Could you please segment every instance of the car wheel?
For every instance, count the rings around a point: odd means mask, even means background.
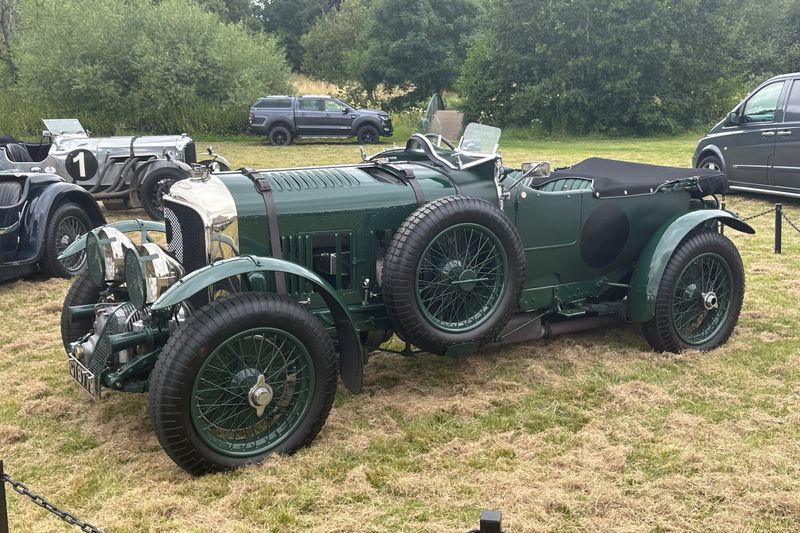
[[[66,278],[75,276],[84,270],[86,263],[85,252],[82,251],[60,261],[57,257],[74,241],[92,228],[91,220],[84,210],[75,203],[68,202],[59,206],[51,215],[47,225],[44,247],[44,253],[41,264],[43,270],[47,275]]]
[[[276,126],[271,128],[268,135],[269,143],[274,146],[289,146],[292,142],[292,135],[288,128],[281,126]]]
[[[382,277],[382,286],[387,312],[400,337],[429,352],[443,354],[453,345],[471,343],[480,345],[494,340],[515,310],[524,276],[524,255],[519,235],[511,222],[497,207],[483,200],[460,196],[452,196],[433,201],[419,208],[407,218],[395,234],[387,250]]]
[[[702,158],[698,165],[698,168],[714,170],[718,171],[725,172],[723,164],[717,156],[712,155],[710,156],[706,156]]]
[[[379,133],[377,129],[372,126],[367,125],[363,126],[358,130],[357,135],[358,142],[362,144],[375,144],[379,142]]]
[[[168,193],[171,186],[178,181],[189,177],[183,170],[172,167],[163,167],[155,170],[146,175],[141,184],[140,191],[140,197],[142,202],[142,206],[150,218],[154,220],[163,220],[164,216],[163,195]]]
[[[73,306],[79,306],[99,303],[101,297],[100,293],[101,289],[93,283],[87,270],[77,276],[67,293],[64,300],[61,312],[61,322],[60,327],[63,346],[68,350],[70,343],[77,341],[93,329],[94,314],[88,317],[73,318],[69,308]]]
[[[166,452],[178,466],[193,475],[231,469],[259,462],[272,453],[291,453],[310,443],[320,431],[330,411],[337,384],[336,359],[331,339],[321,321],[300,305],[282,297],[260,293],[241,293],[219,298],[191,315],[169,339],[157,361],[150,382],[150,416],[159,441]]]
[[[223,172],[230,171],[230,167],[224,163],[220,161],[216,161],[209,159],[204,160],[200,160],[198,164],[210,168],[214,172]],[[214,165],[214,167],[211,166]]]
[[[701,231],[692,234],[678,246],[669,261],[660,283],[656,298],[655,317],[642,325],[644,337],[654,350],[662,352],[679,352],[685,349],[711,350],[725,343],[731,334],[738,320],[742,305],[745,285],[744,272],[739,252],[728,238],[713,231]]]

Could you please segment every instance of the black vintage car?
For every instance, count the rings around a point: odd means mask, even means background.
[[[85,269],[85,257],[83,252],[59,261],[58,256],[78,237],[95,227],[105,224],[105,219],[95,201],[87,191],[78,185],[69,183],[55,174],[13,171],[0,171],[0,282],[40,270],[50,276],[70,277]]]

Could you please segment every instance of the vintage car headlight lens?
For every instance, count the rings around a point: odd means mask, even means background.
[[[129,301],[138,309],[142,309],[146,302],[146,285],[144,273],[138,252],[134,249],[127,249],[125,256],[124,267],[125,275],[125,281],[127,286]]]
[[[89,276],[94,285],[99,287],[103,285],[105,280],[105,263],[98,237],[95,231],[92,231],[87,234],[85,251]]]
[[[146,243],[133,249],[127,250],[125,258],[125,277],[130,302],[138,309],[142,309],[145,305],[153,303],[168,288],[184,275],[184,271],[180,264],[168,255],[161,247],[153,243]]]
[[[95,285],[100,286],[109,281],[122,281],[124,276],[123,270],[126,250],[134,247],[132,241],[123,233],[113,227],[105,227],[93,231],[88,234],[86,248],[87,262],[90,278]]]

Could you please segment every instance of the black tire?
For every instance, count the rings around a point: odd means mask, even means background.
[[[380,140],[380,136],[378,130],[374,126],[368,125],[364,125],[359,128],[357,132],[357,139],[360,144],[377,144]]]
[[[69,307],[99,303],[100,297],[100,288],[93,283],[87,271],[84,271],[76,277],[65,297],[62,308],[60,325],[62,342],[66,351],[69,349],[69,344],[78,340],[87,333],[92,330],[94,322],[94,316],[76,319],[72,319],[69,312]]]
[[[269,143],[273,146],[287,146],[291,144],[293,140],[292,134],[288,128],[284,126],[278,125],[271,128],[268,133],[268,137]]]
[[[240,293],[217,299],[192,314],[169,339],[157,361],[150,380],[150,417],[160,444],[175,463],[192,475],[232,469],[260,462],[273,453],[292,453],[313,441],[323,426],[331,408],[337,385],[336,359],[331,339],[321,322],[303,307],[285,298],[263,293]],[[204,370],[206,361],[215,357],[216,349],[253,328],[276,328],[289,333],[305,347],[314,375],[313,397],[306,401],[305,415],[294,423],[293,429],[271,448],[254,453],[226,454],[214,449],[194,421],[207,419],[192,414],[194,406],[204,401],[201,391],[193,392],[194,383]],[[227,370],[227,362],[239,364],[228,358],[222,379],[240,380],[235,386],[250,387],[241,383],[250,376],[263,371],[244,367],[236,372],[237,367]],[[274,416],[289,416],[283,411]]]
[[[518,232],[503,212],[487,201],[463,196],[451,196],[431,202],[417,209],[403,223],[394,235],[387,250],[382,277],[383,296],[388,315],[398,334],[401,338],[431,353],[443,354],[450,346],[466,343],[484,344],[493,340],[506,324],[516,308],[524,276],[524,252]],[[505,266],[501,269],[495,264],[493,277],[503,272],[503,283],[500,289],[490,287],[486,290],[491,296],[477,294],[479,312],[463,319],[464,327],[448,327],[436,306],[425,301],[425,291],[434,284],[449,284],[444,296],[435,296],[444,302],[450,296],[468,300],[474,296],[461,294],[458,290],[477,293],[482,290],[474,282],[469,289],[470,279],[462,279],[460,275],[483,276],[479,273],[486,261],[478,268],[476,258],[474,264],[461,264],[459,259],[442,256],[435,266],[423,267],[429,252],[433,255],[436,242],[447,242],[444,237],[464,227],[488,238],[489,250],[474,251],[471,237],[462,251],[463,257],[476,257],[481,253],[496,251],[496,257],[503,260]],[[461,238],[458,233],[453,233],[455,239]],[[497,282],[495,278],[489,279],[489,283]],[[439,310],[445,305],[439,302]]]
[[[92,229],[93,225],[87,213],[78,205],[69,201],[56,208],[49,218],[45,235],[44,252],[41,262],[41,268],[48,276],[70,278],[84,271],[86,266],[85,255],[82,251],[62,261],[58,260],[58,255],[62,252],[75,240],[81,235]]]
[[[705,169],[718,170],[724,173],[725,172],[725,168],[723,164],[717,156],[713,155],[705,155],[698,163],[698,168]]]
[[[651,320],[642,324],[643,335],[650,346],[656,351],[677,353],[686,349],[711,350],[725,343],[730,336],[738,320],[742,305],[745,287],[744,269],[738,250],[728,238],[714,231],[707,230],[692,233],[677,247],[668,263],[661,280],[656,299],[655,315]],[[689,312],[702,314],[702,319],[695,322],[699,329],[704,323],[709,330],[707,336],[699,336],[693,343],[675,324],[681,320],[678,316],[688,311],[675,312],[675,308],[681,301],[688,302]],[[686,287],[681,293],[677,294],[683,274],[691,279],[690,265],[695,265],[705,257],[719,268],[719,274],[710,283],[711,277],[700,276],[700,282]],[[727,296],[712,286],[729,279]],[[709,308],[714,302],[705,301],[712,296],[718,306]],[[717,282],[720,275],[723,281]]]
[[[163,167],[154,170],[146,175],[142,181],[139,194],[144,210],[152,220],[163,220],[163,195],[168,193],[170,187],[178,181],[188,178],[188,174],[183,170],[173,167]]]
[[[230,167],[224,163],[220,161],[214,161],[210,159],[205,159],[207,160],[202,160],[197,163],[203,166],[208,167],[215,163],[218,167],[217,171],[222,172],[230,171]]]

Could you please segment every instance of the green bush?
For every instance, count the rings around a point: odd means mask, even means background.
[[[484,20],[485,30],[471,48],[458,84],[467,116],[497,123],[565,133],[669,131],[711,122],[729,110],[749,77],[740,60],[745,53],[746,34],[739,16],[738,0],[489,0]]]
[[[23,0],[20,5],[21,30],[12,48],[12,55],[17,66],[18,84],[0,102],[0,118],[6,131],[22,132],[20,121],[44,109],[52,116],[77,116],[97,133],[112,133],[120,131],[163,132],[235,133],[244,130],[247,110],[255,97],[272,92],[289,91],[289,68],[274,39],[262,34],[252,35],[240,25],[222,23],[217,16],[203,11],[198,5],[179,0],[164,0],[154,5],[150,0],[72,0],[55,3],[48,0]]]

